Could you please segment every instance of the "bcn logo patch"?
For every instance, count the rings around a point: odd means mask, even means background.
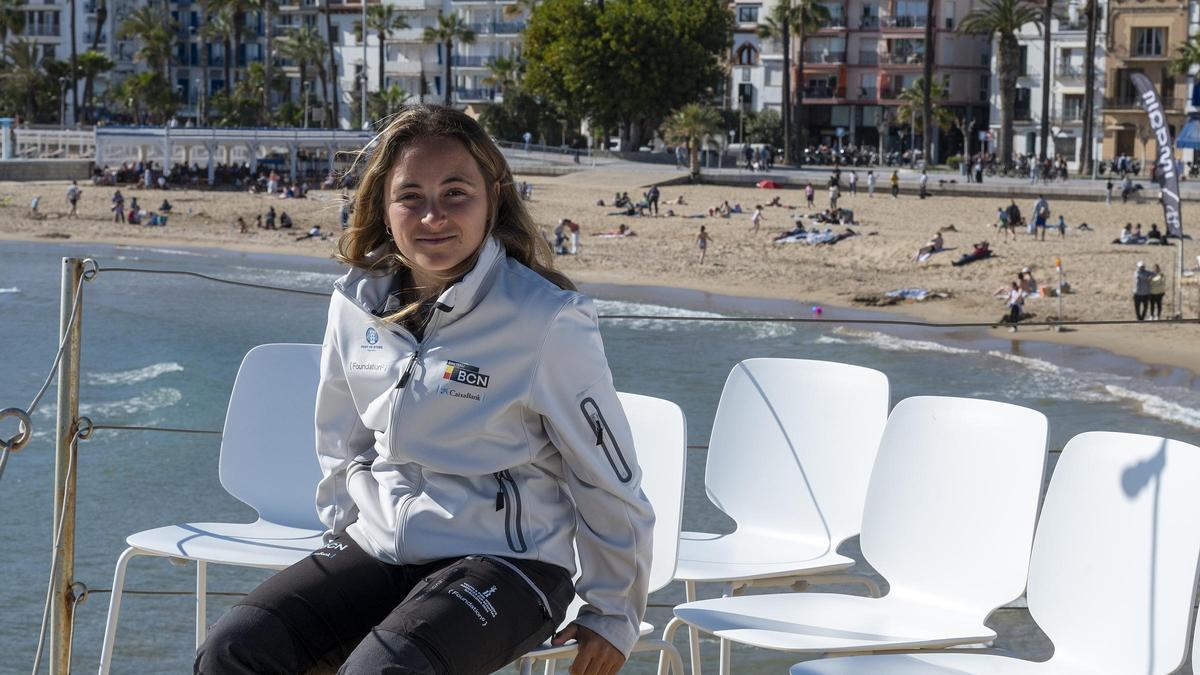
[[[487,389],[491,377],[482,373],[478,367],[454,361],[448,361],[443,375],[443,379],[472,386]]]

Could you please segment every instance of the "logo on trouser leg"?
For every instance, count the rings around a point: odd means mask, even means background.
[[[470,609],[480,622],[481,626],[488,626],[488,619],[485,614],[493,618],[498,617],[498,611],[488,598],[498,591],[495,585],[481,592],[468,582],[464,582],[457,588],[448,589],[448,593],[458,599]]]

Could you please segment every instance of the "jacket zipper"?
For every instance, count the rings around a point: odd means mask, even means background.
[[[545,595],[542,591],[522,570],[512,563],[500,557],[483,554],[467,556],[468,559],[474,559],[483,560],[500,566],[505,568],[520,578],[534,594],[541,610],[546,618],[551,618],[552,615],[549,608],[549,602]]]
[[[524,538],[521,524],[522,520],[522,504],[519,489],[510,472],[506,470],[492,474],[498,482],[498,492],[496,498],[496,510],[506,510],[505,519],[505,533],[508,546],[514,553],[527,553],[528,547]]]
[[[398,417],[409,389],[408,385],[425,346],[436,332],[437,320],[441,313],[450,310],[439,303],[436,303],[423,331],[423,337],[418,343],[395,388],[398,392],[390,414],[390,422],[388,438],[389,452],[394,456],[394,443],[398,426]],[[395,551],[398,561],[403,559],[401,549],[407,522],[407,514],[412,504],[424,489],[425,478],[423,469],[418,465],[418,481],[412,492],[407,496],[400,508],[397,518],[398,527],[394,544]]]
[[[633,478],[633,473],[609,427],[596,401],[589,396],[580,403],[580,408],[595,436],[595,444],[602,448],[618,480],[623,483],[627,483]],[[605,438],[611,443],[611,450]]]

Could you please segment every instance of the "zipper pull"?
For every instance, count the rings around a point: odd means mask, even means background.
[[[594,431],[596,435],[596,445],[598,446],[603,445],[603,426],[598,416],[591,419],[591,421],[594,425]]]
[[[395,389],[403,389],[410,380],[414,370],[416,362],[420,355],[419,351],[413,354],[408,363]]]
[[[498,483],[498,491],[496,495],[495,510],[499,511],[503,510],[505,504],[503,482],[501,475],[497,473],[492,474]]]
[[[503,491],[498,491],[496,495],[496,503],[495,510],[499,511],[503,510],[504,506]]]

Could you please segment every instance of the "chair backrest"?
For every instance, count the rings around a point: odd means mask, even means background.
[[[320,345],[292,344],[268,344],[255,347],[244,356],[233,386],[222,437],[219,474],[222,486],[232,495],[255,509],[264,520],[288,526],[325,529],[318,518],[313,499],[321,474],[315,451],[314,414],[319,373]]]
[[[867,484],[887,419],[890,387],[884,373],[859,366],[814,360],[762,358],[742,361],[733,368],[726,380],[713,424],[706,465],[705,485],[708,498],[741,527],[800,540],[824,539],[832,548],[860,532]]]
[[[634,446],[642,473],[642,488],[654,509],[655,515],[653,554],[648,591],[657,591],[671,582],[675,574],[681,524],[687,445],[686,424],[683,411],[674,402],[647,396],[621,392],[618,396],[630,425],[634,440]]]
[[[1113,432],[1088,432],[1069,440],[1051,476],[1032,552],[1027,596],[1030,614],[1056,646],[1053,658],[1081,666],[1083,672],[1155,675],[1173,672],[1184,662],[1200,552],[1200,447],[1159,437]]]
[[[647,592],[652,593],[668,585],[675,575],[680,534],[687,447],[686,423],[683,411],[673,402],[642,395],[618,392],[618,396],[631,428],[635,450],[642,473],[642,489],[655,511],[655,524],[653,530],[653,552]],[[574,620],[585,602],[577,595],[566,611],[563,627]],[[581,568],[576,560],[576,569]]]
[[[918,595],[984,618],[993,609],[1020,596],[1025,587],[1040,492],[1045,467],[1048,423],[1044,414],[1007,403],[962,398],[923,396],[899,401],[889,417],[867,492],[861,541],[864,557],[891,585],[890,595]]]

